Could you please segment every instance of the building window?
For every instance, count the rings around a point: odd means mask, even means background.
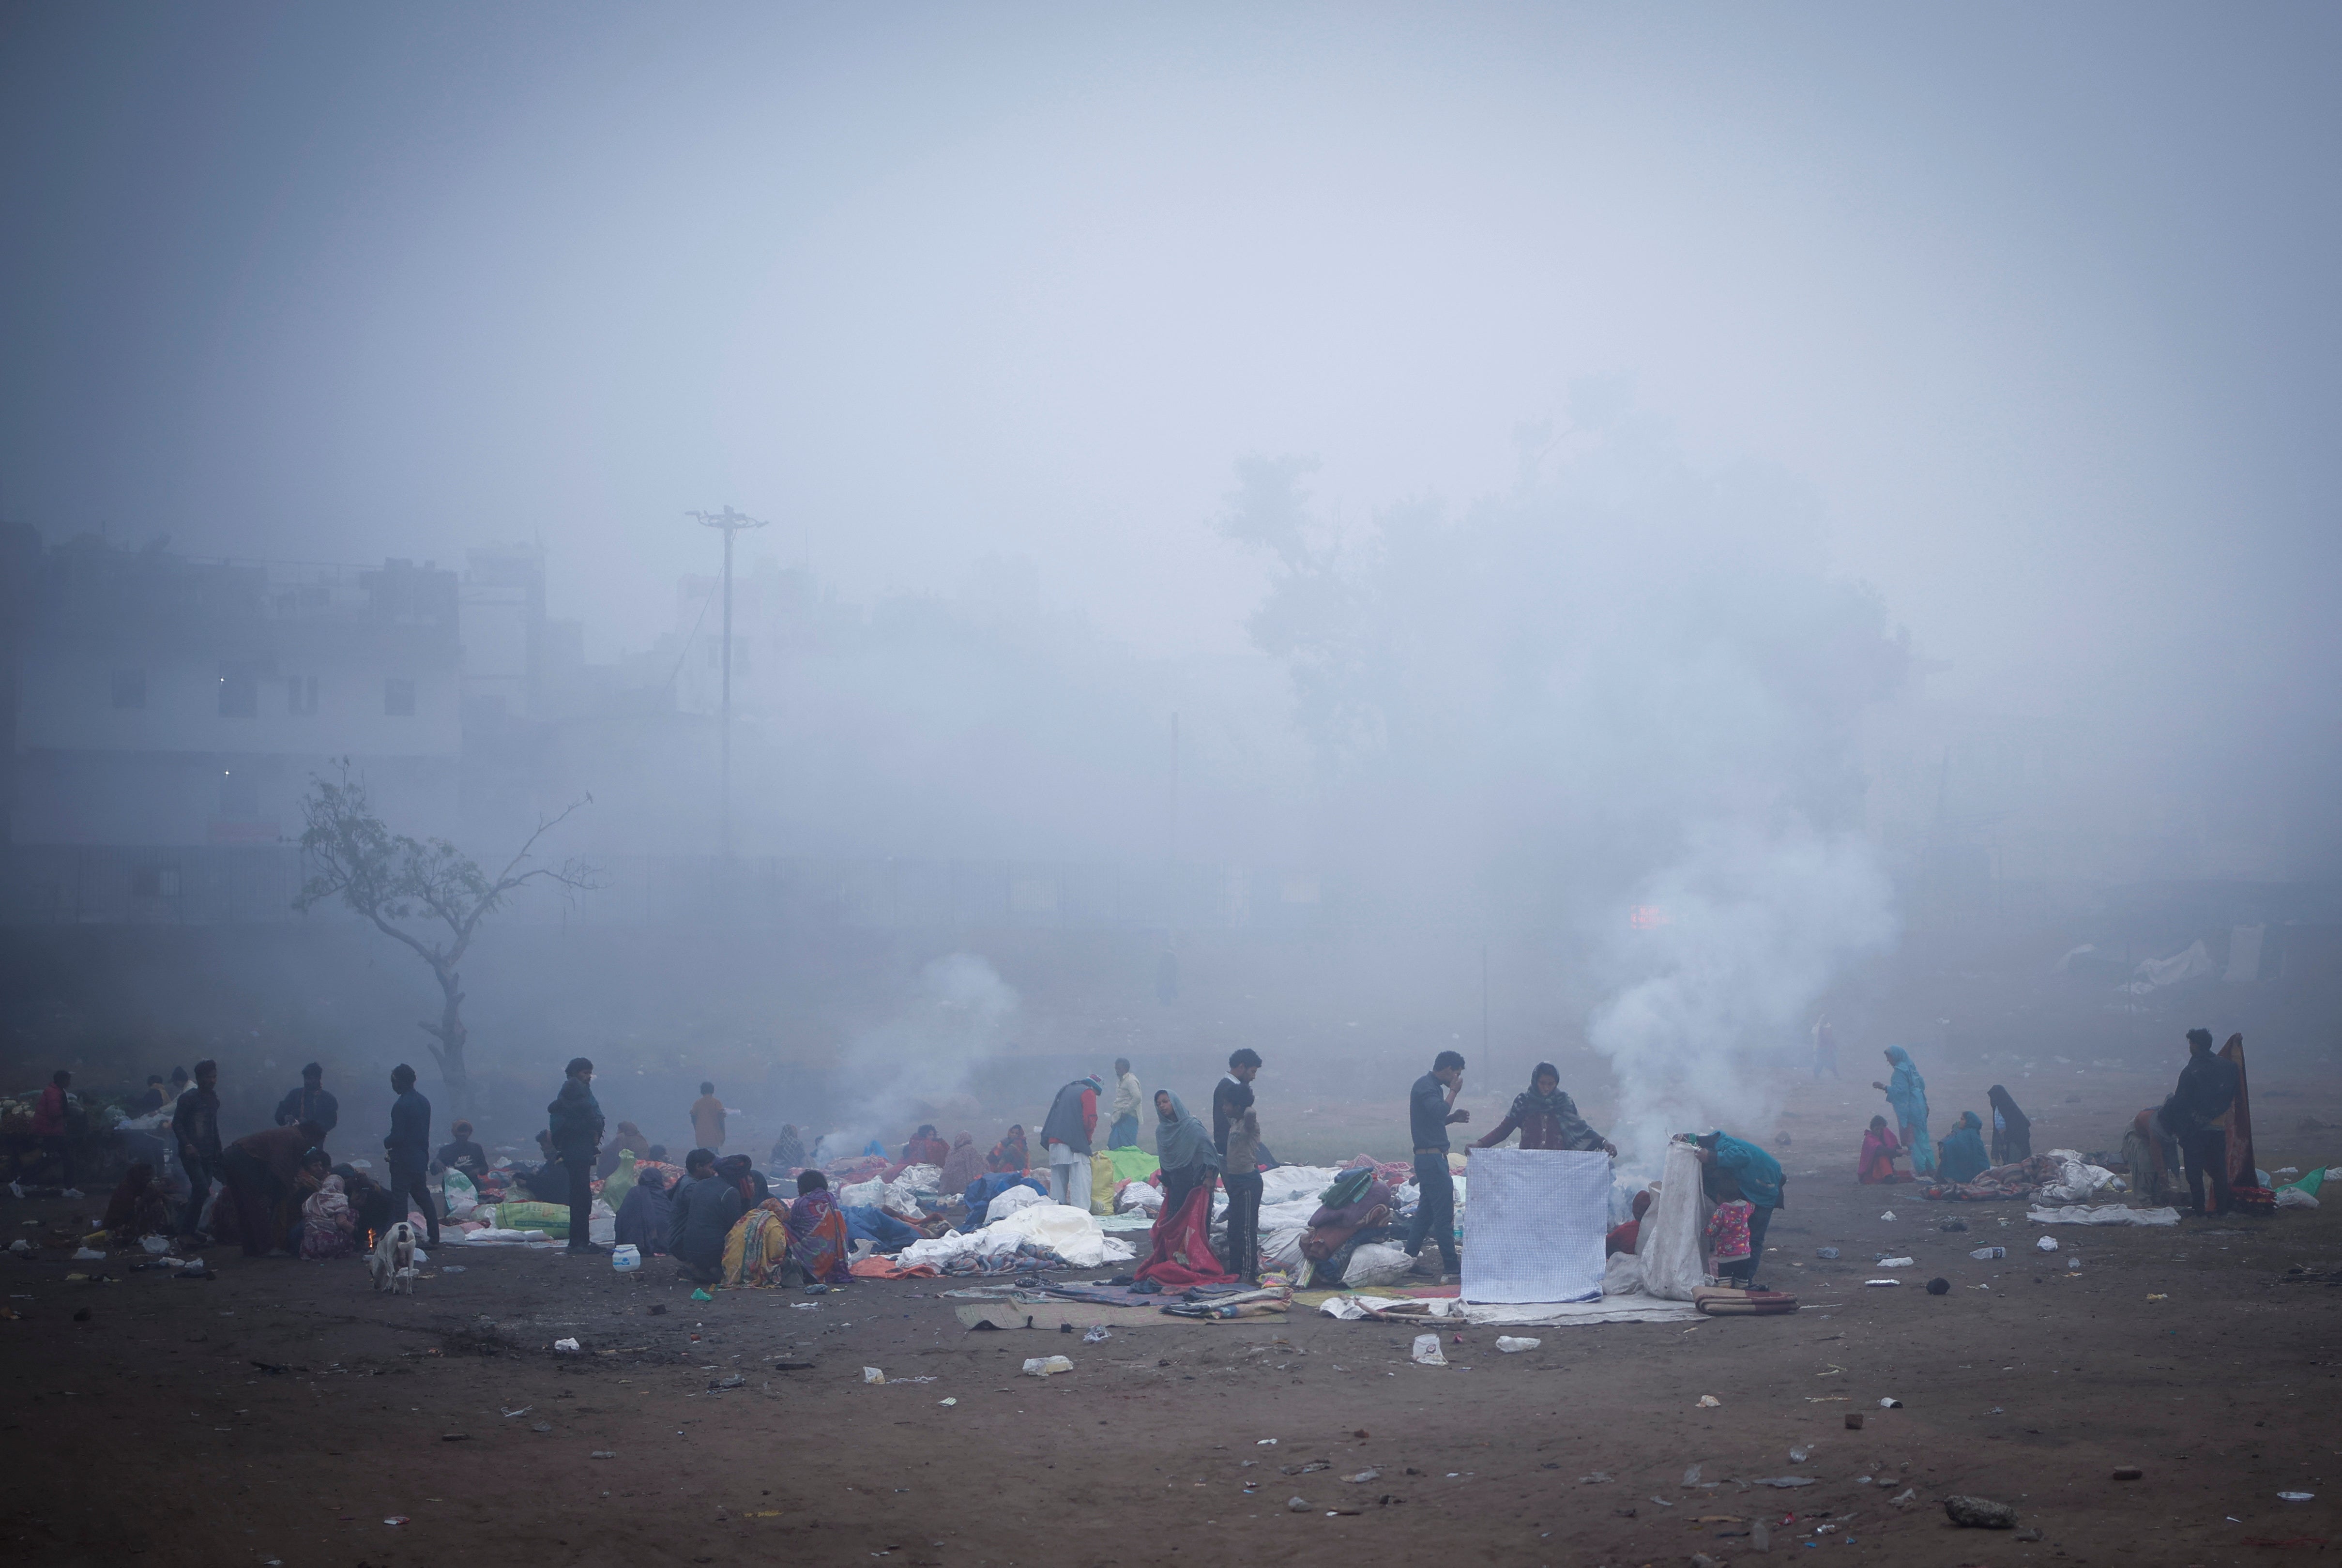
[[[180,894],[179,871],[176,866],[144,866],[132,869],[131,877],[131,891],[134,896],[175,898]]]
[[[258,703],[258,682],[249,670],[235,669],[225,672],[219,678],[218,695],[218,713],[220,716],[245,718],[256,717]]]
[[[317,708],[317,678],[314,676],[290,675],[286,682],[286,712],[295,715],[315,714]]]
[[[252,821],[260,815],[258,780],[256,771],[245,770],[225,770],[220,777],[219,814],[224,818],[235,821]]]
[[[116,669],[111,672],[111,702],[114,709],[143,709],[146,704],[146,674],[143,669]]]
[[[390,677],[385,682],[384,705],[385,714],[388,716],[413,716],[415,712],[415,683],[410,678]]]

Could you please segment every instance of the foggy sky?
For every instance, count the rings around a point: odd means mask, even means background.
[[[1871,583],[1951,690],[2041,713],[2119,706],[2332,722],[2335,441],[2338,16],[2327,6],[1371,8],[277,6],[11,6],[0,29],[0,513],[62,537],[86,528],[201,553],[347,562],[540,535],[552,552],[554,613],[585,617],[598,657],[666,627],[672,577],[714,559],[684,508],[733,504],[778,522],[760,544],[858,594],[953,587],[984,554],[1032,556],[1047,595],[1149,654],[1236,651],[1266,570],[1208,525],[1245,453],[1314,456],[1316,500],[1336,520],[1515,487],[1527,451],[1566,434],[1572,382],[1615,375],[1699,463],[1767,464],[1811,494],[1834,571]]]

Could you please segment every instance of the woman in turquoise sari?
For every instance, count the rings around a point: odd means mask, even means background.
[[[1990,1166],[1981,1134],[1982,1122],[1976,1113],[1963,1113],[1959,1124],[1941,1143],[1938,1153],[1942,1176],[1945,1181],[1957,1183],[1969,1182]]]
[[[1874,1087],[1883,1091],[1898,1119],[1900,1141],[1909,1152],[1916,1175],[1933,1175],[1936,1170],[1936,1150],[1927,1130],[1928,1111],[1925,1083],[1905,1047],[1890,1045],[1884,1054],[1894,1068],[1890,1083],[1874,1083]]]

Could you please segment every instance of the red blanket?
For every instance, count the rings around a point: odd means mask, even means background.
[[[1184,1290],[1195,1285],[1233,1283],[1235,1276],[1225,1272],[1207,1243],[1212,1193],[1209,1187],[1199,1187],[1187,1197],[1176,1215],[1159,1216],[1152,1230],[1152,1247],[1146,1261],[1133,1272],[1136,1278],[1153,1280],[1169,1291]]]

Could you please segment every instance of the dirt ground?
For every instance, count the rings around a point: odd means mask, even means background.
[[[1297,1310],[1286,1320],[1197,1326],[1136,1311],[1102,1344],[1048,1332],[963,1332],[934,1282],[865,1283],[826,1296],[734,1291],[701,1304],[657,1263],[635,1276],[545,1253],[446,1248],[411,1299],[370,1295],[364,1266],[213,1256],[219,1278],[195,1283],[111,1265],[116,1283],[68,1283],[69,1263],[0,1259],[15,1321],[1,1322],[0,1546],[15,1562],[390,1568],[408,1564],[815,1562],[988,1565],[1232,1561],[1635,1564],[1753,1556],[1752,1521],[1768,1524],[1770,1553],[1928,1564],[2285,1562],[2342,1533],[2342,1287],[2278,1282],[2291,1264],[2342,1265],[2342,1208],[2150,1229],[2063,1229],[2056,1256],[2038,1255],[2020,1205],[1940,1205],[1851,1182],[1854,1145],[1878,1097],[1862,1084],[1787,1084],[1789,1194],[1765,1274],[1807,1303],[1794,1318],[1542,1329],[1537,1350],[1499,1356],[1494,1331],[1464,1331],[1442,1370],[1410,1364],[1406,1333]],[[2079,1070],[2015,1085],[2036,1122],[2036,1146],[2108,1147],[2129,1111],[2161,1095],[2169,1075]],[[2332,1084],[2255,1080],[2264,1165],[2342,1160],[2337,1113]],[[1939,1500],[1960,1492],[2009,1502],[2040,1538],[1951,1526]],[[0,1205],[8,1230],[92,1209],[95,1201]],[[1864,1287],[1879,1251],[1915,1257],[1897,1290]],[[1018,1374],[1021,1359],[1063,1351],[1076,1370],[1046,1381]],[[1982,1094],[1937,1084],[1937,1130]],[[1746,1483],[1787,1474],[1817,1482],[1791,1491]],[[2007,1263],[1971,1262],[1980,1244],[2007,1244]]]

